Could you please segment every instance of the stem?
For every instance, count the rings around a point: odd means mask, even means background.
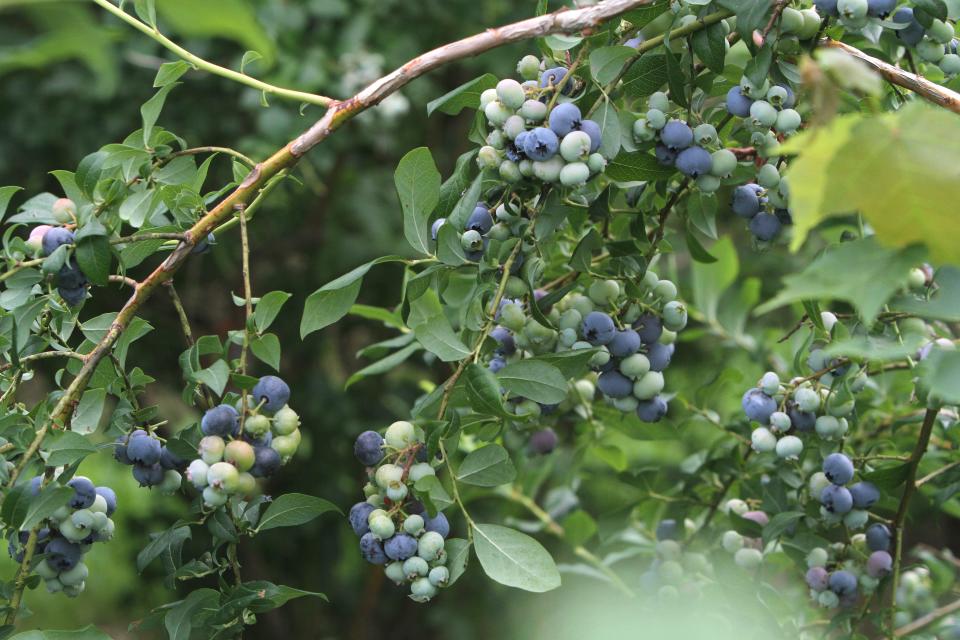
[[[232,542],[228,544],[227,553],[228,559],[230,563],[235,584],[239,587],[242,583],[242,580],[240,566],[237,555],[237,543]]]
[[[157,28],[142,22],[113,4],[108,0],[92,0],[97,4],[125,22],[154,40],[167,49],[190,64],[196,69],[200,69],[261,91],[281,97],[302,102],[326,107],[334,103],[334,99],[325,96],[283,88],[262,81],[247,75],[207,61],[186,50],[159,32]]]
[[[935,609],[923,616],[899,628],[894,631],[894,637],[902,637],[909,636],[939,619],[944,617],[960,609],[960,600],[956,600],[948,604]]]
[[[498,492],[506,498],[523,506],[542,522],[548,532],[561,539],[565,539],[565,529],[553,519],[551,515],[540,507],[536,502],[521,492],[512,485],[509,490]],[[615,571],[614,571],[593,553],[581,545],[571,545],[575,554],[608,577],[614,585],[626,596],[632,598],[636,595],[626,584]]]
[[[247,375],[247,364],[250,336],[250,325],[253,311],[249,259],[249,242],[247,226],[247,216],[245,208],[241,208],[238,215],[240,227],[242,255],[242,273],[245,302],[245,314],[243,338],[240,360],[240,371],[242,375]],[[240,432],[243,433],[245,418],[247,414],[247,391],[244,387],[241,392],[241,405],[243,409],[240,414]]]
[[[153,233],[140,233],[122,237],[111,239],[110,243],[114,245],[156,239],[183,241],[185,235],[181,232],[155,232]]]
[[[186,345],[188,349],[194,346],[195,342],[189,320],[182,302],[175,288],[173,281],[169,279],[164,285],[172,302],[177,314]],[[211,408],[215,404],[208,389],[203,385],[198,383],[194,385],[194,393],[200,397],[204,404],[204,408]]]
[[[251,168],[255,167],[257,163],[249,157],[238,151],[227,147],[213,146],[201,146],[182,150],[171,154],[162,159],[164,163],[168,162],[174,158],[178,157],[205,154],[222,153],[233,157],[239,160]]]
[[[45,258],[37,258],[35,259],[29,260],[16,263],[9,271],[0,274],[0,282],[4,281],[23,269],[39,265],[44,262]]]
[[[65,350],[55,350],[51,351],[46,351],[19,358],[19,364],[34,362],[40,360],[58,357],[64,357],[77,359],[81,361],[85,359],[84,355],[73,351]],[[5,363],[0,366],[0,372],[5,371],[13,367],[13,363]]]
[[[690,182],[690,178],[684,178],[659,212],[658,217],[658,224],[655,230],[648,235],[648,240],[652,243],[644,256],[648,263],[653,258],[659,244],[662,240],[664,236],[666,223],[673,208],[686,190]]]
[[[940,410],[927,408],[915,447],[908,463],[908,470],[903,494],[893,522],[894,534],[894,546],[892,580],[890,587],[890,600],[888,614],[889,638],[895,638],[893,620],[896,607],[896,595],[900,574],[902,554],[903,527],[909,507],[909,503],[917,488],[916,477],[918,466],[927,449],[935,421]]]

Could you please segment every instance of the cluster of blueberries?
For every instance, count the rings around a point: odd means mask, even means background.
[[[673,519],[664,519],[658,523],[655,532],[655,557],[650,566],[640,577],[640,585],[646,592],[657,595],[661,600],[675,602],[679,600],[682,594],[685,598],[695,595],[702,586],[709,582],[713,574],[713,568],[707,556],[701,553],[686,550],[682,543],[684,535],[684,523],[679,523]]]
[[[366,500],[353,505],[348,515],[349,523],[359,539],[360,554],[369,563],[385,566],[385,574],[398,585],[409,584],[411,599],[417,602],[428,602],[450,579],[445,541],[450,531],[449,521],[441,511],[431,516],[420,501],[414,499],[415,484],[424,477],[437,475],[435,469],[427,460],[426,445],[416,427],[411,422],[399,421],[390,425],[383,436],[372,430],[361,433],[355,441],[354,452],[359,461],[368,469],[370,480],[364,488]]]
[[[61,298],[70,306],[79,306],[86,299],[86,288],[89,282],[86,276],[80,268],[75,257],[68,254],[56,275],[56,284]],[[74,233],[65,226],[57,226],[42,224],[31,229],[27,242],[28,246],[45,257],[52,254],[62,245],[73,245],[75,238]],[[67,198],[60,198],[55,201],[52,207],[53,218],[63,225],[76,225],[77,209],[75,203]]]
[[[476,262],[481,260],[491,240],[503,241],[522,234],[523,227],[526,222],[522,215],[522,205],[515,202],[500,203],[495,209],[496,221],[485,203],[478,202],[465,224],[460,236],[461,245],[464,251],[464,256],[469,260]],[[515,280],[523,287],[520,291],[525,291],[526,285],[515,276],[523,265],[525,255],[520,252],[510,268]],[[436,241],[441,228],[447,223],[447,218],[440,217],[433,222],[431,228],[432,239]],[[514,288],[518,285],[513,281],[510,286]]]
[[[601,128],[595,121],[584,118],[579,108],[569,97],[574,92],[576,79],[567,77],[567,69],[563,67],[549,68],[534,56],[526,56],[519,63],[518,72],[524,80],[502,79],[494,88],[484,91],[480,98],[480,106],[491,128],[484,145],[479,151],[477,161],[481,169],[496,170],[505,182],[517,183],[530,177],[542,182],[572,187],[583,185],[593,176],[603,172],[607,161],[598,151],[601,145]]]
[[[73,598],[83,592],[89,572],[82,559],[95,542],[107,542],[114,536],[114,522],[110,517],[117,509],[117,497],[112,489],[105,486],[97,487],[87,477],[77,476],[67,482],[67,486],[74,491],[68,503],[52,513],[38,533],[34,554],[43,558],[36,566],[35,571],[44,581],[49,593],[60,592]],[[11,540],[8,547],[9,554],[16,562],[22,562],[29,531],[20,531],[16,540]],[[29,487],[33,497],[40,494],[43,478],[38,476],[31,479]]]
[[[891,533],[885,524],[877,523],[868,528],[865,534],[857,534],[852,537],[851,545],[836,543],[827,548],[816,547],[807,554],[808,570],[805,577],[812,599],[824,608],[849,607],[856,603],[859,594],[869,595],[875,591],[881,579],[892,571],[893,561],[890,553]]]
[[[724,532],[721,537],[721,545],[726,552],[733,554],[735,564],[743,568],[750,570],[754,569],[762,563],[764,555],[763,539],[745,536],[732,529]],[[735,498],[727,501],[722,510],[728,514],[733,513],[744,519],[753,521],[761,527],[766,526],[770,520],[768,514],[761,510],[751,510],[745,501]]]
[[[256,488],[256,478],[272,476],[296,451],[301,440],[299,415],[288,406],[290,387],[278,376],[265,376],[260,378],[248,397],[246,412],[241,421],[242,399],[237,405],[221,404],[206,411],[201,421],[201,430],[204,435],[199,444],[197,458],[189,462],[180,458],[156,436],[141,429],[119,438],[115,444],[115,456],[118,461],[133,466],[133,474],[141,486],[158,487],[163,491],[173,493],[181,487],[182,475],[201,493],[206,508],[215,509],[225,504],[231,495],[249,496]]]

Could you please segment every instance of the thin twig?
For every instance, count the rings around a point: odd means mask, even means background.
[[[164,163],[177,157],[207,154],[220,153],[231,156],[239,160],[251,168],[255,167],[257,163],[249,157],[238,151],[228,147],[212,146],[202,146],[200,147],[190,148],[175,152],[163,158]]]
[[[903,637],[908,636],[916,632],[934,622],[960,609],[960,600],[955,600],[949,604],[939,607],[928,613],[895,630],[894,637]]]

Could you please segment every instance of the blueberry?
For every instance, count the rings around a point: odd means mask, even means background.
[[[58,273],[57,280],[58,287],[66,289],[79,289],[85,287],[88,283],[88,279],[80,268],[76,260],[67,260],[61,267]]]
[[[488,364],[488,368],[492,373],[496,374],[505,367],[507,363],[501,356],[494,356]]]
[[[278,411],[286,405],[290,397],[290,388],[282,379],[276,376],[269,375],[261,377],[252,390],[252,394],[257,404],[264,403],[262,407],[264,410],[272,414]]]
[[[354,454],[363,465],[368,466],[373,466],[379,463],[382,459],[384,455],[382,448],[384,444],[384,440],[380,434],[374,431],[369,430],[360,434],[357,438],[354,445]]]
[[[850,511],[853,505],[853,499],[849,490],[842,486],[832,484],[823,489],[820,496],[820,502],[827,511],[834,514],[842,515]]]
[[[95,500],[97,494],[95,486],[88,478],[79,476],[70,480],[66,485],[73,489],[74,493],[68,504],[73,509],[85,509],[91,506]]]
[[[660,130],[660,139],[661,143],[670,149],[676,151],[685,149],[691,145],[693,141],[693,131],[686,123],[679,120],[671,120]]]
[[[186,468],[188,462],[175,454],[167,446],[162,446],[159,462],[162,467],[166,470],[176,470],[181,471]]]
[[[896,31],[896,36],[909,46],[916,46],[923,38],[925,31],[924,27],[917,20],[911,7],[902,7],[897,9],[893,16],[892,21],[896,23],[908,25],[904,28]]]
[[[742,514],[742,518],[755,522],[761,526],[766,526],[769,522],[769,516],[764,511],[755,510],[751,511],[747,511]]]
[[[643,43],[645,39],[640,33],[636,37],[631,38],[624,42],[624,46],[630,47],[635,49],[639,47]]]
[[[549,115],[549,127],[557,136],[562,138],[573,131],[580,129],[582,117],[580,110],[574,103],[564,103],[555,106]]]
[[[880,497],[880,493],[878,489],[874,484],[865,481],[856,483],[849,488],[853,499],[854,508],[859,509],[868,509],[876,503]]]
[[[659,541],[666,540],[679,540],[679,535],[678,526],[676,520],[672,519],[666,519],[658,522],[655,532],[656,539]]]
[[[614,370],[610,370],[601,374],[598,378],[597,383],[597,388],[608,397],[613,398],[622,398],[631,395],[633,386],[633,382],[618,371]]]
[[[133,466],[132,472],[134,479],[138,482],[141,487],[150,487],[158,485],[164,480],[164,469],[158,462],[150,465],[138,463]]]
[[[654,344],[661,336],[663,331],[662,322],[658,316],[649,313],[645,313],[638,318],[632,325],[637,332],[643,344]]]
[[[217,243],[213,232],[212,232],[198,242],[191,251],[192,254],[202,254],[206,253]]]
[[[62,227],[55,227],[50,229],[44,234],[42,242],[42,251],[44,256],[48,256],[62,245],[74,243],[74,234],[70,231]]]
[[[742,94],[740,86],[738,85],[731,88],[726,95],[726,107],[728,112],[733,115],[738,117],[745,118],[750,115],[750,108],[754,100]]]
[[[31,496],[35,497],[39,494],[41,490],[41,486],[43,478],[42,476],[34,476],[29,483],[29,490]]]
[[[744,395],[742,399],[742,407],[748,419],[764,425],[768,424],[771,414],[778,409],[776,401],[761,390],[757,388],[750,388]]]
[[[658,422],[668,413],[668,403],[660,395],[656,395],[652,399],[639,402],[636,411],[637,415],[641,421],[651,423]]]
[[[436,241],[438,236],[439,230],[446,222],[446,218],[438,218],[432,223],[431,228],[431,236],[432,240]]]
[[[201,430],[204,435],[214,435],[222,437],[226,437],[238,432],[239,424],[239,415],[237,409],[230,405],[225,404],[221,404],[206,411],[201,421]]]
[[[490,337],[499,344],[495,352],[498,355],[513,355],[516,351],[516,343],[513,334],[507,328],[500,326],[496,326],[490,333]]]
[[[367,502],[360,502],[353,505],[349,513],[349,521],[352,528],[356,535],[362,536],[369,531],[368,518],[371,512],[375,510],[375,507]]]
[[[839,17],[839,12],[837,6],[839,0],[814,0],[814,5],[818,12],[823,15],[828,15],[832,17]]]
[[[82,547],[78,544],[72,543],[63,538],[58,537],[52,539],[46,547],[47,562],[58,572],[68,571],[77,565],[83,554]]]
[[[664,166],[673,166],[676,160],[677,152],[668,148],[668,147],[662,144],[657,144],[654,149],[654,154],[658,163]]]
[[[115,492],[110,487],[104,486],[100,486],[95,489],[96,494],[103,497],[107,505],[107,510],[106,515],[111,516],[116,511],[117,505],[117,498]]]
[[[380,542],[371,532],[366,532],[359,541],[362,558],[371,564],[382,565],[386,564],[388,559]]]
[[[127,455],[132,462],[144,465],[152,465],[159,462],[161,450],[161,443],[156,439],[148,435],[135,435],[128,440],[127,449]]]
[[[749,221],[749,228],[752,234],[758,239],[762,241],[768,241],[772,240],[779,234],[782,227],[782,223],[776,215],[763,212],[756,215]]]
[[[639,351],[642,343],[639,333],[632,329],[625,329],[627,330],[617,331],[613,339],[607,346],[612,356],[620,358],[627,357]]]
[[[274,474],[278,470],[282,463],[281,455],[271,447],[261,446],[259,447],[254,447],[255,461],[249,472],[253,477],[268,477]]]
[[[815,591],[819,592],[824,590],[827,588],[828,584],[829,575],[825,568],[818,566],[809,569],[806,574],[806,581],[809,587]]]
[[[664,370],[669,366],[673,352],[673,345],[665,345],[661,343],[654,343],[647,346],[647,357],[650,366],[650,370],[660,372]]]
[[[855,595],[857,591],[857,586],[858,582],[856,577],[853,573],[843,570],[839,570],[830,574],[828,581],[828,588],[838,596],[842,597],[848,595]]]
[[[133,461],[127,456],[127,446],[128,438],[125,436],[119,436],[114,443],[114,459],[122,464],[129,465],[133,464]]]
[[[432,518],[426,516],[425,521],[424,530],[438,533],[441,537],[445,538],[449,535],[450,529],[449,523],[446,517],[442,512],[438,512],[436,516]]]
[[[567,73],[567,69],[563,67],[556,67],[554,68],[545,70],[540,76],[539,85],[541,88],[545,88],[559,85],[565,78]],[[573,82],[569,81],[565,83],[561,93],[564,95],[570,95],[573,90]]]
[[[384,551],[387,557],[393,560],[401,561],[416,555],[418,546],[416,538],[406,533],[398,533],[384,542]]]
[[[694,178],[709,174],[712,168],[712,158],[711,153],[701,147],[696,146],[692,146],[685,149],[679,153],[676,159],[675,164],[678,170],[685,175]]]
[[[59,286],[57,291],[60,296],[68,306],[75,307],[81,304],[86,298],[86,287],[81,287],[72,289]]]
[[[611,342],[615,336],[616,332],[616,327],[612,318],[607,314],[601,312],[593,311],[588,314],[584,319],[581,328],[582,334],[586,341],[595,346],[605,345]]]
[[[854,472],[854,467],[852,462],[849,457],[841,453],[832,453],[824,459],[822,469],[827,478],[835,485],[845,485],[853,478]]]
[[[527,132],[523,131],[514,141],[506,141],[504,148],[504,155],[507,160],[514,163],[518,163],[527,158],[522,149],[521,138],[526,136]]]
[[[482,204],[478,204],[468,219],[464,230],[472,230],[476,231],[482,235],[488,233],[493,225],[493,219],[486,206]]]
[[[598,123],[592,120],[585,119],[580,122],[579,130],[587,133],[591,141],[590,152],[594,153],[598,151],[602,142],[602,130]]]
[[[881,578],[887,575],[892,571],[893,559],[889,552],[881,550],[875,551],[869,556],[866,569],[869,576],[875,578]]]
[[[759,194],[762,190],[760,186],[753,183],[738,186],[734,191],[731,207],[734,213],[739,216],[747,219],[752,218],[760,211],[761,205],[761,200]]]
[[[889,550],[892,536],[888,527],[881,523],[876,523],[867,528],[865,534],[867,546],[871,551],[885,551]]]
[[[523,150],[526,156],[532,160],[539,161],[544,161],[550,159],[557,153],[559,146],[559,140],[556,134],[550,129],[543,127],[539,127],[529,131],[523,142]]]
[[[529,450],[534,454],[545,455],[550,453],[556,448],[558,441],[558,437],[555,431],[551,428],[547,427],[539,430],[531,434],[528,444]]]

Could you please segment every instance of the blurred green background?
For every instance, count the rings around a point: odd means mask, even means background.
[[[354,435],[406,416],[425,379],[442,380],[443,368],[413,360],[386,378],[373,378],[343,391],[345,378],[369,362],[355,357],[358,348],[391,335],[372,322],[350,318],[299,341],[299,312],[308,293],[369,258],[405,250],[392,175],[398,159],[412,147],[429,145],[445,176],[470,143],[465,139],[471,115],[426,117],[425,103],[485,71],[508,76],[532,44],[507,47],[440,69],[354,121],[313,151],[295,172],[302,185],[288,181],[268,200],[251,227],[254,294],[280,289],[294,294],[275,326],[283,345],[281,374],[293,387],[292,403],[304,420],[304,442],[297,459],[268,483],[267,492],[297,491],[328,498],[345,510],[361,496],[362,470],[351,455]],[[363,564],[347,523],[331,513],[301,528],[268,532],[240,547],[245,576],[327,593],[330,604],[303,598],[262,617],[249,638],[569,638],[644,637],[725,638],[739,631],[718,623],[708,603],[663,615],[690,627],[659,632],[656,619],[638,619],[639,608],[592,578],[565,572],[563,589],[543,597],[506,589],[485,579],[477,567],[428,606],[414,604],[384,581],[381,570]],[[83,156],[139,127],[140,105],[153,93],[152,80],[160,63],[173,59],[165,50],[92,5],[80,2],[0,2],[0,183],[24,186],[30,194],[58,189],[49,170],[75,167]],[[535,0],[158,0],[161,29],[198,55],[236,69],[247,49],[263,55],[246,70],[277,85],[344,97],[422,51],[491,26],[532,16]],[[70,629],[93,622],[117,638],[128,637],[127,624],[177,596],[164,587],[156,564],[138,577],[134,559],[152,532],[164,530],[185,510],[185,500],[137,490],[128,470],[103,453],[87,459],[80,472],[118,490],[117,538],[91,552],[88,590],[75,601],[36,589],[26,597],[35,614],[25,625]],[[209,75],[190,72],[168,99],[159,124],[186,138],[189,145],[228,145],[260,160],[311,124],[321,111],[278,100],[263,108],[257,92]],[[238,238],[231,235],[203,258],[189,261],[176,282],[197,334],[223,334],[242,325],[242,314],[229,295],[241,289]],[[176,357],[184,345],[168,299],[157,295],[143,311],[155,331],[132,347],[130,359],[156,378],[148,397],[174,425],[196,418],[180,399],[181,381]],[[682,345],[671,369],[670,387],[698,389],[725,367],[740,368],[750,380],[762,354],[751,354],[718,335]],[[598,517],[634,505],[643,493],[594,460],[601,471],[579,495],[584,507]],[[657,463],[674,467],[718,433],[701,426],[668,445],[624,441],[633,467]],[[751,254],[744,232],[726,230],[740,242],[741,279],[760,275],[766,296],[776,285],[779,274],[805,259]],[[382,265],[367,275],[359,301],[386,306],[399,299],[399,268]],[[473,503],[478,521],[501,522],[524,514],[494,498]],[[119,308],[125,292],[100,288],[83,310],[84,318]],[[216,159],[207,188],[228,180],[229,161]],[[722,404],[736,408],[742,383],[734,379]],[[567,549],[540,535],[563,564],[574,561]],[[50,378],[39,375],[29,388],[38,394],[50,388]],[[558,457],[557,483],[570,482]],[[688,267],[680,254],[671,268],[685,272]],[[0,571],[12,573],[12,561],[2,558]],[[750,618],[750,595],[742,603],[745,619]]]

